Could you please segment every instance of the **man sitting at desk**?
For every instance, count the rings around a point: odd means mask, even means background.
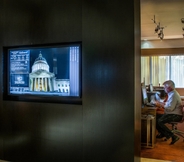
[[[183,117],[182,110],[181,100],[180,96],[176,90],[175,89],[175,85],[173,81],[172,80],[168,80],[163,83],[165,92],[166,92],[168,97],[165,101],[165,102],[156,101],[157,111],[160,112],[162,109],[163,111],[163,115],[162,113],[158,113],[157,117],[156,126],[157,129],[159,133],[159,134],[155,137],[160,138],[166,137],[166,139],[172,138],[172,140],[170,144],[174,144],[175,142],[179,140],[179,137],[172,133],[172,131],[164,124],[171,122],[177,122],[181,121]]]

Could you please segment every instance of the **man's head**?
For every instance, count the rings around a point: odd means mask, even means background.
[[[168,80],[163,83],[165,92],[168,93],[174,90],[175,88],[175,84],[172,80]]]

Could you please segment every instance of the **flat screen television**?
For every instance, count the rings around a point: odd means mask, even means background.
[[[41,102],[81,104],[82,102],[82,93],[81,89],[82,85],[81,74],[81,54],[82,42],[73,42],[71,43],[57,43],[51,44],[33,45],[13,46],[9,46],[3,47],[3,100],[26,101]]]

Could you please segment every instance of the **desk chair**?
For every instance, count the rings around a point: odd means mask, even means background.
[[[184,121],[183,119],[182,121],[178,122],[171,122],[167,124],[171,124],[172,130],[173,133],[177,135],[182,137],[184,142],[184,131],[177,130],[179,129],[177,127],[178,123],[183,123]]]
[[[184,140],[184,131],[182,131],[178,130],[177,125],[180,123],[184,123],[184,105],[182,105],[183,119],[179,122],[173,122],[167,123],[171,125],[172,132],[177,135],[183,138],[183,142]]]

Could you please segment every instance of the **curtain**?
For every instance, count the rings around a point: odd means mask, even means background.
[[[178,87],[184,87],[184,56],[179,56],[179,55],[177,56],[171,56],[171,79],[175,82],[175,86]]]
[[[144,82],[144,80],[146,85],[147,85],[152,83],[155,87],[156,86],[162,85],[163,82],[170,79],[174,81],[177,88],[183,88],[184,86],[184,55],[177,54],[179,55],[169,56],[170,55],[166,56],[167,55],[161,56],[142,56],[141,59],[141,81]]]
[[[164,81],[169,79],[169,73],[170,75],[169,66],[169,56],[153,56],[151,57],[141,57],[141,79],[145,78],[145,84],[147,85],[151,83],[155,86],[157,86],[162,85],[162,84]]]
[[[141,57],[141,82],[145,82],[145,85],[150,84],[150,58],[148,57]]]

